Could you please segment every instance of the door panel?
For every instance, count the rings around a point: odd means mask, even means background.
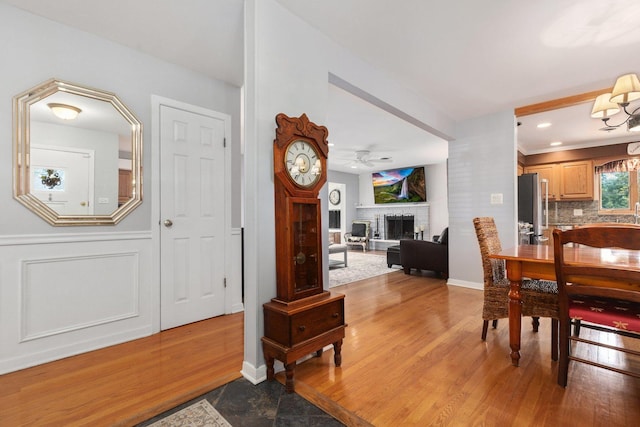
[[[161,149],[161,307],[161,329],[166,329],[224,314],[225,228],[224,208],[225,156],[224,140],[225,124],[224,120],[161,105],[160,109],[161,131],[160,143]]]
[[[90,215],[94,213],[93,190],[94,183],[93,170],[94,155],[92,151],[69,148],[49,148],[33,146],[31,150],[31,193],[61,215]],[[40,178],[46,170],[54,170],[61,178],[59,185],[48,188],[40,182]]]

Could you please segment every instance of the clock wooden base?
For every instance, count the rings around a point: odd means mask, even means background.
[[[344,320],[344,295],[327,292],[323,293],[291,302],[285,302],[275,299],[263,305],[264,315],[265,335],[262,339],[263,351],[267,368],[267,380],[273,380],[275,376],[274,367],[274,360],[279,360],[285,365],[286,375],[286,391],[290,393],[294,391],[294,371],[297,360],[314,352],[318,356],[322,354],[323,347],[332,344],[334,348],[334,362],[336,366],[341,366],[341,348],[345,333],[346,324]]]

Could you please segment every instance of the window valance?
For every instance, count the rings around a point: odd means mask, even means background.
[[[631,158],[627,159],[623,159],[611,161],[599,166],[595,166],[595,172],[598,173],[625,172],[640,170],[640,158]]]

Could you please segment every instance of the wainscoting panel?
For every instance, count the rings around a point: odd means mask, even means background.
[[[152,282],[152,241],[150,232],[74,233],[66,234],[0,238],[0,374],[17,370],[153,334],[153,320],[159,309],[153,305],[154,297],[159,291],[159,285]]]
[[[125,319],[139,315],[139,276],[138,272],[139,256],[137,252],[127,253],[101,254],[72,257],[62,257],[22,260],[21,293],[21,322],[22,326],[21,342]],[[62,312],[59,307],[65,308]]]

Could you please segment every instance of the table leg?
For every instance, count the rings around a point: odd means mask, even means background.
[[[265,355],[266,366],[267,370],[267,379],[272,382],[275,378],[274,363],[274,357],[273,357],[269,355]]]
[[[522,268],[522,262],[511,260],[507,260],[506,264],[507,270],[507,276],[510,281],[509,302],[509,337],[511,352],[512,365],[519,366],[521,339],[521,323],[522,305],[521,294]]]
[[[292,393],[295,391],[294,380],[294,372],[296,364],[297,363],[293,362],[285,365],[285,372],[286,378],[285,385],[285,389],[287,393]]]
[[[344,340],[340,340],[338,341],[333,343],[334,351],[334,362],[336,367],[340,367],[342,362],[341,349],[343,341]]]

